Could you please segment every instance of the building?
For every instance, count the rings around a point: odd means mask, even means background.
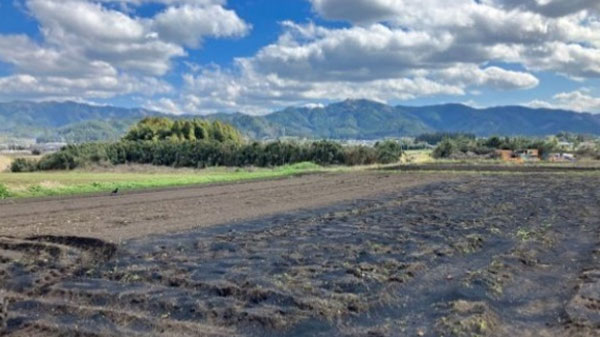
[[[496,152],[499,158],[504,161],[507,162],[519,163],[537,161],[541,160],[540,154],[538,149],[528,149],[523,151],[501,150],[497,150]]]
[[[514,151],[510,150],[497,150],[496,152],[499,157],[502,161],[509,162],[522,162],[521,158],[515,155]]]
[[[554,162],[575,162],[576,160],[575,156],[573,154],[569,153],[552,153],[548,158],[549,161]]]

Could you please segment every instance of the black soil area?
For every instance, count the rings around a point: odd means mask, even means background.
[[[484,172],[501,172],[524,173],[559,173],[588,172],[586,173],[600,172],[600,166],[580,166],[568,164],[549,165],[531,164],[520,165],[510,164],[503,165],[485,164],[453,163],[433,163],[431,164],[407,164],[387,167],[383,170],[400,171],[446,171],[457,172],[461,171]]]
[[[439,183],[336,206],[171,235],[132,240],[118,247],[92,239],[56,237],[37,237],[26,240],[0,237],[0,328],[5,327],[0,335],[15,336],[443,336],[447,337],[506,336],[600,336],[600,177],[596,175],[536,175],[469,176],[455,182]]]

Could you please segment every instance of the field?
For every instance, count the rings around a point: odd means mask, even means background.
[[[240,181],[258,179],[275,178],[322,171],[334,171],[343,169],[334,167],[326,169],[311,163],[302,163],[272,169],[252,168],[215,168],[200,170],[160,168],[139,165],[125,166],[119,166],[115,168],[104,168],[95,170],[80,170],[68,172],[62,171],[52,172],[52,171],[28,173],[0,173],[0,183],[6,187],[11,197],[34,197],[68,195],[110,192],[117,188],[121,191],[164,187]]]
[[[537,174],[510,173],[496,174],[416,172],[355,172],[318,174],[279,180],[140,192],[117,196],[4,201],[0,206],[0,284],[8,303],[7,336],[429,336],[433,337],[512,336],[600,336],[600,189],[599,173]]]

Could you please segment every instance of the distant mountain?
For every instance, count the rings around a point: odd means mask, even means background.
[[[212,120],[219,120],[231,124],[243,132],[248,138],[255,139],[275,139],[284,136],[285,132],[285,128],[268,120],[266,117],[256,116],[252,116],[240,113],[234,113],[230,114],[226,113],[220,113],[200,117]],[[183,118],[190,117],[188,116],[183,116]]]
[[[0,103],[0,134],[7,134],[11,136],[27,138],[38,138],[51,141],[63,139],[76,142],[114,139],[119,137],[134,123],[138,120],[150,115],[160,115],[160,113],[143,109],[130,109],[108,106],[98,106],[72,102],[12,102],[8,103]]]
[[[287,136],[304,136],[311,135],[318,138],[353,139],[373,139],[406,135],[415,135],[434,130],[421,121],[419,117],[409,114],[403,113],[394,107],[379,103],[365,100],[348,100],[343,102],[332,104],[322,108],[290,108],[265,116],[267,120],[275,124],[284,127]]]
[[[476,109],[460,104],[443,105],[420,107],[411,107],[397,106],[398,111],[417,117],[427,125],[438,131],[461,132],[469,132],[480,136],[499,135],[519,135],[536,136],[553,135],[563,131],[590,134],[600,134],[600,115],[594,115],[586,113],[578,113],[571,111],[547,109],[535,109],[519,106],[496,107],[483,109]]]
[[[272,139],[285,136],[290,137],[345,139],[376,139],[388,137],[415,136],[423,133],[440,131],[473,133],[480,136],[499,135],[513,135],[536,136],[551,135],[562,131],[600,135],[600,115],[561,110],[541,109],[513,106],[478,109],[458,104],[439,105],[419,107],[399,106],[395,107],[367,100],[347,100],[342,102],[316,108],[292,107],[263,116],[251,116],[240,113],[226,114],[222,113],[201,117],[228,122],[237,127],[249,137],[255,139]],[[142,109],[128,109],[106,106],[94,106],[70,102],[61,103],[51,102],[43,103],[15,102],[11,103],[0,103],[0,133],[21,137],[34,137],[46,140],[63,140],[75,142],[118,139],[136,121],[147,116],[164,115],[158,112]],[[176,118],[189,118],[194,116],[172,116]]]

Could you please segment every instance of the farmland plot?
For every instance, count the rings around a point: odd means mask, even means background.
[[[517,175],[471,176],[454,181],[430,184],[312,210],[299,211],[184,232],[133,239],[119,246],[94,239],[44,236],[25,239],[0,238],[0,283],[8,303],[7,335],[12,336],[111,336],[115,335],[198,336],[562,336],[600,336],[600,178],[595,175]]]

